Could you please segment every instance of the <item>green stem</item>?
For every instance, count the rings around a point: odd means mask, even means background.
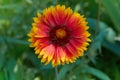
[[[58,70],[56,65],[55,70],[55,72],[56,80],[58,80]]]
[[[98,33],[99,24],[101,11],[101,0],[99,0],[98,3],[98,12],[96,25],[95,34],[95,38]]]

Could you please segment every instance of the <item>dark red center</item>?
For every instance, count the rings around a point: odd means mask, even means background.
[[[50,37],[52,44],[53,44],[57,46],[64,46],[69,42],[70,36],[70,31],[67,30],[65,26],[59,27],[61,26],[57,26],[52,28],[51,29],[50,33]]]

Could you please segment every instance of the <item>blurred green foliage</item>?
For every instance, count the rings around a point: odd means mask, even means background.
[[[73,10],[79,12],[86,17],[90,27],[89,32],[90,30],[92,42],[89,47],[88,51],[86,51],[85,56],[77,60],[75,63],[58,67],[59,72],[58,76],[60,80],[120,80],[120,21],[120,9],[119,11],[120,5],[120,0],[5,0],[0,0],[0,80],[53,80],[55,79],[55,75],[54,68],[51,67],[51,64],[47,65],[48,66],[43,65],[34,53],[33,49],[29,48],[29,42],[27,42],[28,37],[27,36],[28,31],[29,33],[31,26],[32,21],[33,23],[32,17],[35,16],[38,11],[41,12],[47,7],[52,6],[50,5],[62,4],[66,5],[68,7],[70,6]],[[98,21],[97,17],[98,15],[98,5],[101,1],[100,12],[100,19],[96,36],[95,35],[96,29],[96,25]]]

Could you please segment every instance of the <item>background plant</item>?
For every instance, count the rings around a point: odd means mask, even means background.
[[[36,16],[36,14],[38,11],[40,12],[47,7],[58,4],[64,4],[69,7],[69,6],[75,11],[79,12],[85,16],[86,17],[87,17],[88,24],[91,28],[89,30],[92,36],[91,37],[92,41],[89,47],[88,51],[86,51],[85,56],[77,60],[75,63],[58,67],[59,72],[58,76],[60,80],[119,80],[120,78],[120,25],[120,9],[119,11],[120,5],[120,0],[53,0],[1,0],[0,3],[0,80],[54,80],[54,74],[55,76],[54,70],[51,66],[50,64],[46,66],[45,66],[38,60],[36,55],[34,55],[34,53],[33,49],[29,48],[29,44],[27,40],[28,39],[27,34],[30,30],[31,26],[32,21],[33,23],[32,17]]]

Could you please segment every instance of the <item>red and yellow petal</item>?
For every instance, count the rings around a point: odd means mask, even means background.
[[[51,44],[42,49],[38,56],[39,57],[43,56],[42,57],[41,63],[42,62],[46,62],[47,65],[51,60],[53,57],[55,50],[55,49],[54,45]]]

